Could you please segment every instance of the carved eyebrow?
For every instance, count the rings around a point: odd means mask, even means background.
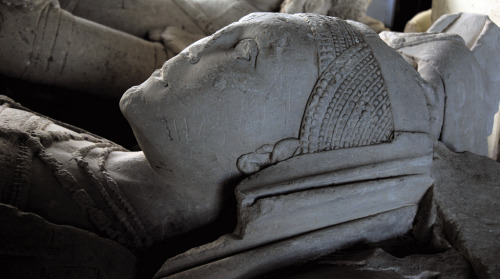
[[[256,42],[255,38],[249,37],[245,37],[241,38],[237,39],[239,40],[234,41],[234,43],[232,45],[233,48],[237,46],[239,44],[244,41],[251,40]]]
[[[164,87],[168,87],[168,83],[166,77],[164,73],[164,68],[163,66],[160,70],[160,79],[162,82],[164,86]]]
[[[201,56],[207,48],[211,45],[210,42],[213,35],[208,37],[207,37],[190,46],[186,49],[184,50],[187,54],[188,61],[192,64],[196,64],[199,60]]]

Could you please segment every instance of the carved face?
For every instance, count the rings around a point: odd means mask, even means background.
[[[162,174],[177,172],[190,177],[206,175],[207,167],[212,174],[222,168],[225,172],[236,173],[236,160],[240,155],[253,151],[264,144],[274,143],[285,138],[298,137],[301,121],[308,98],[318,76],[316,48],[310,29],[305,21],[295,16],[272,14],[257,14],[231,25],[210,36],[195,43],[167,62],[141,85],[132,88],[125,93],[120,103],[120,107],[131,125],[140,145],[152,167]],[[225,179],[231,174],[225,174],[221,179]]]

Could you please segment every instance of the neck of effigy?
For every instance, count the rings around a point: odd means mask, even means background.
[[[161,175],[155,172],[146,159],[143,152],[113,152],[109,157],[106,163],[106,168],[122,190],[136,210],[137,214],[143,222],[147,232],[152,236],[154,242],[162,241],[170,237],[181,234],[211,223],[215,219],[222,214],[227,200],[235,200],[231,184],[242,179],[240,172],[227,173],[222,169],[212,169],[213,172],[217,172],[217,176],[200,176],[199,173],[207,173],[211,164],[205,164],[205,169],[201,170],[194,167],[189,170],[190,175],[184,170],[173,168],[170,172]]]

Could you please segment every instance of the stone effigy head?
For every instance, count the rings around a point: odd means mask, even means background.
[[[240,173],[252,173],[266,166],[300,154],[370,145],[391,141],[395,133],[402,131],[429,132],[429,125],[423,80],[398,54],[383,43],[377,35],[361,24],[323,16],[308,14],[293,15],[257,13],[252,14],[206,38],[197,42],[166,63],[141,85],[130,89],[121,100],[121,109],[130,123],[149,162],[159,173],[168,176],[174,173],[186,176],[192,181],[198,178],[206,180],[208,172],[217,184]]]

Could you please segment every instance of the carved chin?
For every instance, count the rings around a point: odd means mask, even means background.
[[[124,94],[121,99],[119,104],[121,112],[125,117],[132,129],[135,135],[138,139],[144,137],[141,135],[147,135],[144,130],[144,126],[151,123],[151,119],[147,119],[151,117],[151,113],[145,105],[145,101],[143,91],[137,87],[133,87],[128,90]]]
[[[127,119],[138,109],[137,103],[142,99],[141,94],[142,96],[142,92],[137,85],[129,89],[125,92],[120,100],[119,106],[121,111]]]

